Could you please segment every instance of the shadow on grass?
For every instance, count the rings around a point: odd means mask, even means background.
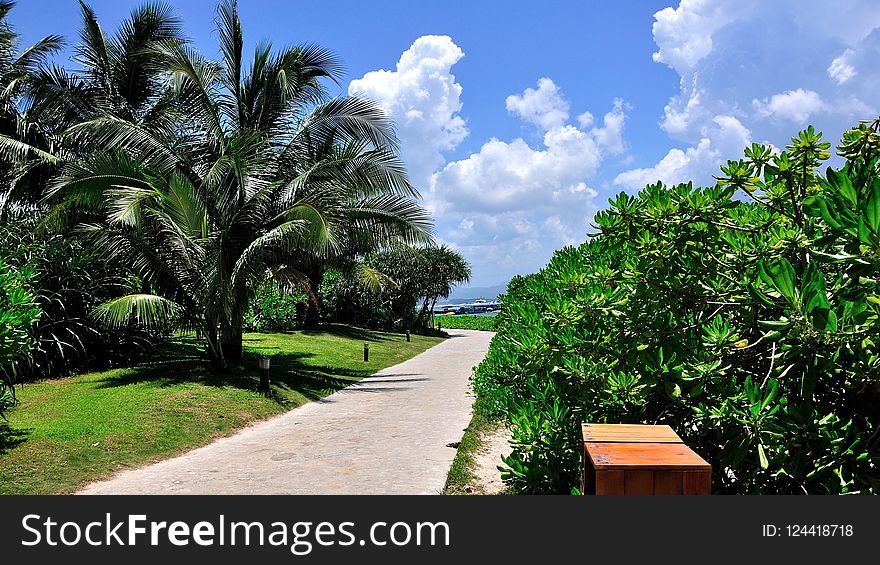
[[[313,328],[307,328],[298,331],[303,335],[313,336],[316,335],[331,335],[359,341],[379,342],[382,341],[394,341],[399,339],[399,336],[391,335],[376,330],[336,324],[328,324]]]
[[[204,342],[194,337],[182,337],[170,342],[157,353],[154,358],[105,378],[99,383],[98,388],[109,388],[147,382],[161,387],[190,382],[210,386],[229,386],[245,390],[257,390],[259,385],[258,359],[271,349],[272,361],[270,379],[273,390],[272,398],[281,403],[287,403],[286,393],[298,393],[310,400],[317,400],[372,374],[370,370],[355,370],[337,367],[306,364],[302,360],[314,357],[313,353],[295,352],[285,352],[276,347],[267,347],[260,343],[271,339],[258,336],[249,336],[245,341],[245,350],[242,359],[224,372],[211,371],[204,349]],[[334,325],[298,332],[307,335],[318,335],[323,334],[364,341],[390,341],[394,339],[378,332],[345,326]],[[249,351],[248,347],[261,350],[259,352]]]
[[[25,442],[28,438],[29,432],[25,430],[12,428],[6,423],[0,421],[0,455],[4,454],[9,450]]]

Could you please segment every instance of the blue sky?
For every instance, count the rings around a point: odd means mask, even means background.
[[[745,144],[755,140],[779,147],[810,122],[835,142],[846,127],[880,113],[880,4],[873,0],[838,0],[830,10],[825,2],[798,0],[749,0],[477,2],[323,2],[241,0],[240,7],[247,43],[268,39],[278,45],[315,41],[338,52],[348,70],[337,92],[367,95],[385,104],[398,124],[404,159],[435,217],[438,239],[459,249],[474,265],[473,286],[490,286],[541,268],[558,247],[583,241],[592,215],[620,190],[633,191],[653,181],[710,183],[722,160],[739,157]],[[62,33],[74,44],[79,24],[79,7],[73,0],[21,0],[9,18],[28,44],[49,33]],[[213,32],[214,0],[173,1],[191,39],[206,55],[217,54]],[[137,1],[92,0],[104,30],[113,31]]]

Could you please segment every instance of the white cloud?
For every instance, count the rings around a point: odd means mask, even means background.
[[[628,150],[623,134],[629,104],[617,99],[598,125],[589,111],[577,115],[577,126],[569,123],[569,104],[559,87],[549,77],[539,79],[536,86],[506,97],[505,108],[513,115],[540,128],[544,136],[536,148],[521,138],[510,140],[490,139],[468,157],[447,163],[445,153],[459,144],[469,132],[460,114],[462,89],[451,70],[464,54],[448,36],[419,37],[400,58],[395,69],[369,72],[349,85],[349,93],[366,96],[381,102],[389,111],[398,128],[403,158],[437,220],[437,239],[462,252],[474,267],[474,285],[496,284],[515,274],[538,270],[560,246],[584,241],[589,221],[597,208],[594,202],[596,191],[587,184],[607,155],[622,155]]]
[[[805,124],[810,116],[823,109],[823,103],[820,97],[814,90],[797,89],[774,95],[768,99],[753,99],[752,104],[758,116],[789,120],[799,124]]]
[[[629,105],[619,98],[614,100],[613,109],[603,117],[603,127],[594,128],[591,132],[597,144],[605,150],[608,154],[617,155],[623,153],[626,149],[626,145],[623,139],[623,129],[626,118],[625,109],[629,109]],[[583,114],[577,118],[584,128]],[[592,116],[590,113],[590,120],[587,124],[592,123]]]
[[[751,143],[751,133],[737,118],[730,116],[716,116],[712,121],[712,125],[703,131],[704,135],[696,145],[685,149],[673,148],[653,167],[634,169],[619,174],[614,180],[615,184],[628,188],[638,190],[650,184],[660,181],[668,185],[672,185],[693,180],[708,179],[719,173],[719,164],[741,157],[743,149]]]
[[[587,128],[591,126],[594,121],[594,117],[592,113],[587,111],[577,116],[578,124],[583,128]]]
[[[479,152],[464,159],[447,164],[435,177],[434,192],[448,204],[444,211],[466,212],[472,210],[483,210],[494,213],[539,208],[551,211],[559,205],[571,205],[588,195],[583,180],[595,173],[601,159],[600,148],[589,134],[567,124],[545,133],[543,149],[533,149],[522,138],[509,142],[493,139],[483,145]]]
[[[629,105],[622,100],[616,100],[597,126],[590,112],[581,113],[577,118],[578,126],[568,124],[569,106],[552,80],[546,78],[539,81],[537,89],[530,88],[506,99],[506,108],[516,116],[545,130],[540,146],[534,147],[520,137],[509,141],[494,138],[484,143],[478,151],[462,159],[450,162],[436,172],[432,182],[431,196],[443,221],[439,226],[440,238],[454,242],[474,264],[475,271],[506,273],[501,278],[517,273],[534,271],[544,265],[556,248],[584,240],[590,219],[597,209],[595,199],[597,192],[586,183],[595,174],[606,156],[624,153],[627,146],[622,135]]]
[[[539,78],[537,89],[527,88],[521,95],[509,95],[506,100],[506,109],[524,120],[540,127],[546,131],[562,125],[569,119],[569,105],[562,97],[560,90],[550,78]]]
[[[465,55],[449,36],[421,36],[402,54],[394,71],[384,70],[373,71],[350,83],[348,90],[350,95],[361,95],[377,101],[386,107],[397,126],[402,155],[414,182],[424,192],[434,171],[445,162],[443,152],[455,148],[468,134],[466,123],[460,115],[462,87],[451,72],[452,66]]]
[[[707,0],[682,0],[677,8],[668,7],[656,13],[652,31],[659,50],[653,54],[653,61],[667,64],[681,74],[690,70],[713,50],[713,33],[743,14],[745,6],[741,6],[737,11],[724,3]]]
[[[812,123],[830,142],[836,142],[844,131],[862,119],[877,117],[880,85],[880,13],[875,0],[840,0],[832,10],[804,9],[802,0],[778,0],[771,2],[752,0],[681,0],[678,5],[656,12],[653,34],[658,49],[653,59],[674,69],[679,77],[679,89],[669,97],[659,125],[676,143],[676,148],[665,151],[655,165],[621,173],[618,182],[634,187],[650,176],[681,180],[681,174],[694,174],[693,180],[700,184],[711,184],[721,162],[710,164],[711,158],[726,159],[721,138],[711,134],[720,127],[718,118],[734,118],[753,138],[784,146],[799,128]],[[730,139],[743,139],[739,133]]]
[[[849,61],[855,54],[852,49],[847,48],[842,54],[833,60],[827,70],[830,77],[838,84],[842,84],[848,81],[857,75],[857,71],[853,65]]]

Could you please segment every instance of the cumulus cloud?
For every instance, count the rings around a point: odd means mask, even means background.
[[[538,89],[527,88],[522,94],[508,96],[506,100],[506,110],[517,115],[524,120],[540,127],[545,131],[563,125],[569,118],[569,105],[563,98],[559,89],[551,79],[545,77],[538,80]]]
[[[856,53],[851,49],[847,48],[843,53],[832,61],[827,70],[830,77],[838,84],[843,84],[856,76],[857,71],[850,61]]]
[[[880,88],[880,68],[875,64],[880,55],[880,13],[874,0],[841,0],[833,10],[804,10],[801,0],[781,0],[770,2],[755,0],[681,0],[677,6],[657,11],[652,31],[658,50],[652,58],[669,66],[679,75],[679,90],[670,95],[659,124],[677,146],[661,154],[655,166],[626,171],[617,176],[618,182],[631,187],[636,180],[660,174],[674,180],[687,171],[697,183],[710,184],[720,162],[710,162],[715,156],[724,160],[726,151],[720,149],[722,140],[712,133],[720,129],[719,119],[732,118],[755,139],[783,146],[798,128],[812,123],[832,142],[859,120],[878,115],[877,93]],[[732,139],[743,140],[742,131],[734,126]]]
[[[468,134],[466,123],[460,115],[462,87],[451,72],[452,66],[465,55],[449,36],[426,35],[418,38],[400,57],[395,70],[379,70],[369,72],[349,84],[349,94],[368,97],[380,103],[388,110],[398,129],[402,154],[414,182],[423,190],[427,187],[432,173],[446,161],[442,153],[456,147]]]
[[[613,107],[611,111],[605,114],[602,127],[597,127],[592,130],[592,134],[598,145],[608,153],[614,155],[618,155],[624,152],[627,148],[623,138],[623,128],[626,118],[625,110],[631,107],[619,98],[614,100]],[[590,113],[590,120],[585,123],[583,114],[578,117],[582,127],[587,127],[592,121],[592,116]]]
[[[696,145],[685,149],[673,148],[653,167],[634,169],[619,174],[614,180],[615,184],[628,188],[638,190],[649,184],[660,181],[670,185],[708,177],[719,172],[719,164],[742,156],[743,148],[751,143],[751,132],[734,116],[716,116],[712,121],[712,126],[704,129],[704,135]]]
[[[744,15],[742,11],[736,9],[728,3],[717,2],[708,0],[682,0],[677,8],[668,7],[656,13],[652,31],[659,50],[653,54],[653,61],[665,63],[682,74],[692,69],[697,63],[711,52],[713,47],[712,34],[735,19]]]
[[[610,110],[597,119],[588,111],[578,114],[575,124],[569,123],[569,103],[551,78],[541,77],[534,86],[506,97],[505,108],[515,117],[540,129],[543,135],[537,147],[520,138],[509,140],[489,139],[472,155],[447,163],[445,153],[456,147],[469,134],[462,115],[461,89],[451,69],[465,55],[449,36],[426,36],[418,38],[401,56],[394,70],[371,71],[349,85],[349,94],[369,97],[385,105],[398,127],[403,157],[412,178],[416,181],[436,219],[437,239],[462,252],[474,266],[474,284],[496,284],[515,274],[539,269],[560,246],[584,241],[589,220],[596,211],[596,191],[587,184],[607,155],[621,155],[628,150],[623,134],[629,104],[622,100],[614,100]]]
[[[623,154],[627,148],[623,135],[627,111],[631,106],[617,98],[598,124],[589,111],[577,115],[577,125],[568,123],[569,105],[551,79],[542,78],[536,87],[507,97],[506,108],[524,121],[545,129],[540,146],[536,147],[519,138],[509,141],[492,139],[483,144],[479,151],[465,158],[448,163],[435,174],[432,186],[433,199],[443,203],[442,216],[455,222],[440,234],[443,239],[454,241],[458,248],[469,254],[477,269],[507,272],[533,271],[543,266],[555,248],[584,241],[589,221],[598,207],[595,201],[598,192],[587,183],[597,172],[605,156]]]
[[[823,108],[823,103],[820,97],[816,92],[801,88],[774,95],[768,99],[759,100],[755,99],[751,102],[758,116],[789,120],[798,124],[805,124],[812,115]]]

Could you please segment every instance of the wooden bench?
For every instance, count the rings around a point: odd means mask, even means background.
[[[583,445],[581,493],[586,494],[611,495],[711,495],[711,466],[697,454],[687,447],[669,426],[658,425],[602,424],[582,424]]]

